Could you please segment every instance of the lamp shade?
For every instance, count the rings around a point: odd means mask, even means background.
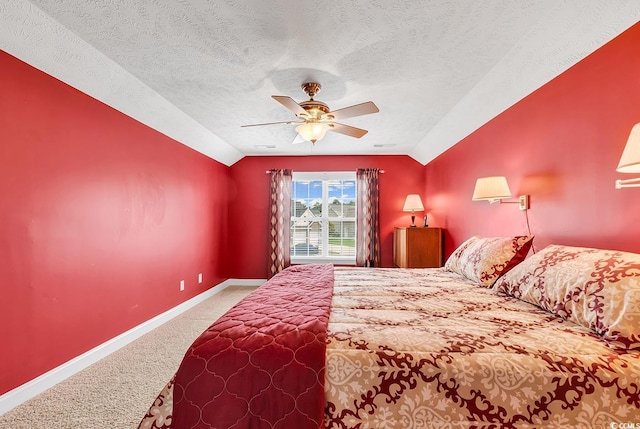
[[[325,123],[313,122],[307,122],[296,127],[296,132],[305,140],[314,143],[324,137],[329,128],[329,125]]]
[[[636,173],[640,172],[640,123],[637,123],[632,129],[624,149],[617,168],[616,171],[624,173]]]
[[[424,207],[419,194],[410,194],[406,197],[404,205],[403,211],[407,212],[418,211],[424,211]]]
[[[511,197],[511,193],[506,178],[503,176],[494,176],[490,177],[477,178],[472,198],[473,201],[482,200],[497,200]]]

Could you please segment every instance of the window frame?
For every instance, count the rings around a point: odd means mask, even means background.
[[[290,256],[292,264],[331,263],[343,265],[356,265],[357,213],[357,179],[355,171],[315,172],[298,172],[294,171],[292,174],[292,203],[295,204],[293,200],[294,195],[293,188],[296,181],[322,181],[323,185],[322,196],[322,215],[319,219],[322,224],[322,246],[323,252],[328,249],[329,239],[329,222],[334,221],[354,221],[354,252],[353,256],[305,256],[293,255],[290,248]],[[354,202],[355,202],[354,218],[348,217],[328,217],[328,207],[330,203],[328,194],[329,190],[327,182],[335,180],[348,180],[354,182],[355,192]],[[291,218],[291,226],[290,233],[293,234],[293,223],[300,218],[295,218],[292,213]]]

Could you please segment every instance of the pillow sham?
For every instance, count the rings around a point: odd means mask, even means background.
[[[555,245],[551,245],[532,256],[512,270],[495,283],[494,289],[538,306],[561,317],[591,329],[604,339],[611,347],[629,350],[640,350],[640,254],[617,251]]]
[[[533,236],[501,237],[485,237],[473,236],[460,245],[445,262],[444,268],[449,271],[457,273],[485,287],[491,287],[497,279],[523,260],[526,256],[532,244]]]

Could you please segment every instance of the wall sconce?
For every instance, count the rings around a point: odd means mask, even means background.
[[[506,198],[511,198],[511,193],[506,178],[503,176],[494,176],[492,177],[488,177],[478,178],[476,182],[472,198],[473,201],[480,201],[487,200],[492,204],[496,202],[501,203],[518,203],[520,210],[527,210],[529,207],[529,195],[520,195],[518,201],[502,201]]]
[[[623,173],[640,173],[640,122],[632,127],[632,129],[624,149],[617,168],[616,171]],[[614,186],[618,189],[629,187],[640,187],[640,178],[634,178],[632,179],[617,179]]]
[[[410,194],[406,197],[403,209],[404,212],[411,212],[411,227],[416,227],[415,222],[415,211],[424,211],[424,207],[419,194]]]

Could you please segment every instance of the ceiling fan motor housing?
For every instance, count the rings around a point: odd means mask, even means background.
[[[305,101],[298,104],[307,112],[308,116],[309,114],[309,119],[314,119],[316,120],[327,119],[322,116],[330,112],[329,107],[324,103],[320,101],[310,100],[309,101]]]
[[[308,94],[310,100],[299,103],[299,104],[306,112],[308,116],[305,120],[317,121],[327,119],[324,115],[330,112],[329,107],[323,102],[314,100],[313,97],[321,90],[321,85],[316,82],[306,82],[301,85],[304,92]],[[300,117],[304,117],[306,115],[299,115]]]

